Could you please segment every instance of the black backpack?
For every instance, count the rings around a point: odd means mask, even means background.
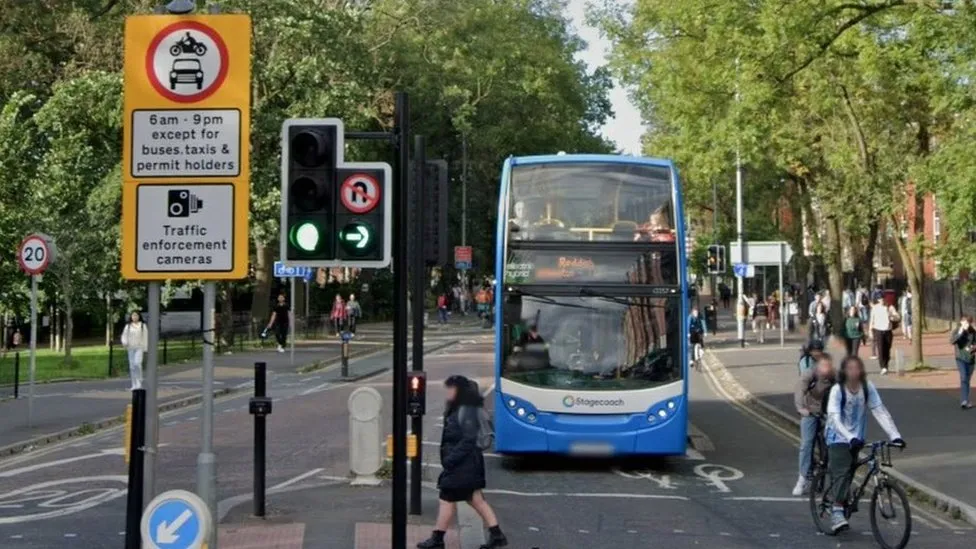
[[[867,292],[863,292],[861,296],[861,302],[860,302],[863,307],[868,307],[870,304],[869,298]]]

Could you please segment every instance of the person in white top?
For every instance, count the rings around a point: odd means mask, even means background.
[[[877,299],[871,309],[869,320],[869,326],[875,340],[881,374],[885,376],[888,372],[893,338],[892,329],[892,321],[898,319],[898,315],[894,308],[895,307],[885,306],[883,297]]]
[[[844,511],[844,504],[847,498],[852,474],[851,468],[860,449],[864,446],[867,426],[867,411],[869,410],[889,437],[893,446],[904,448],[905,443],[890,414],[881,399],[876,387],[867,380],[863,362],[857,356],[849,356],[843,360],[836,384],[830,390],[827,402],[827,423],[825,431],[825,439],[828,446],[828,464],[833,492],[832,527],[835,533],[849,527]]]
[[[121,344],[127,351],[131,383],[130,390],[142,389],[142,364],[144,353],[148,347],[148,336],[146,327],[139,312],[133,311],[130,316],[130,320],[126,325],[121,334]]]

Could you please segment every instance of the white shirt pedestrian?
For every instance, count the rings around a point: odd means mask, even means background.
[[[127,351],[131,384],[130,390],[142,389],[142,365],[144,353],[148,348],[148,331],[138,312],[133,312],[121,335],[121,344]]]

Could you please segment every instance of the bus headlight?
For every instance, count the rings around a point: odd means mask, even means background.
[[[667,411],[663,409],[662,409],[658,411],[658,414],[662,419],[667,417]]]
[[[520,417],[524,417],[526,414],[526,410],[523,408],[518,408],[517,413],[518,416]]]
[[[670,410],[674,410],[676,405],[675,404],[673,401],[669,401],[667,404],[667,408]]]
[[[507,403],[510,408],[515,408],[517,404],[515,400],[513,399],[509,399]]]

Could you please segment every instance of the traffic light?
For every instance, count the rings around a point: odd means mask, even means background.
[[[424,415],[426,410],[426,374],[422,371],[410,371],[408,374],[408,387],[407,410],[408,415],[415,417],[419,417]]]
[[[725,272],[725,266],[724,247],[720,245],[711,245],[708,247],[707,258],[707,272],[710,274],[720,274]]]
[[[391,255],[392,207],[391,196],[392,168],[386,163],[347,163],[343,161],[344,127],[340,119],[289,119],[282,126],[282,166],[280,255],[286,266],[381,268],[389,264]]]
[[[426,160],[425,178],[422,199],[424,222],[424,230],[422,234],[424,245],[424,255],[426,266],[443,266],[449,263],[448,228],[448,164],[446,160],[440,159]],[[416,180],[416,165],[411,165],[411,205],[415,204]],[[418,209],[412,206],[410,210],[410,216],[409,227],[413,228]],[[413,249],[414,239],[410,238],[408,254],[413,257],[414,253]]]

